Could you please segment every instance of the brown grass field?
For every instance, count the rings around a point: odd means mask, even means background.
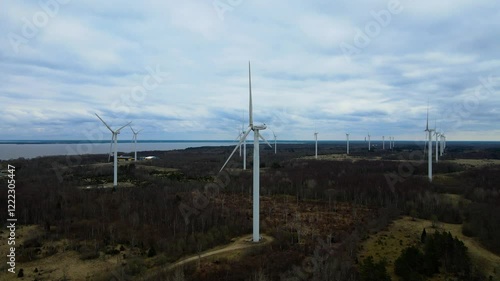
[[[385,258],[388,263],[387,269],[393,281],[400,279],[394,273],[394,262],[401,253],[403,248],[420,243],[420,236],[424,227],[429,235],[437,229],[447,231],[462,241],[468,249],[473,265],[487,276],[493,276],[494,280],[500,280],[500,257],[482,247],[480,243],[474,239],[463,235],[461,231],[461,224],[456,224],[438,223],[437,228],[432,228],[432,222],[428,220],[414,219],[405,216],[391,223],[387,229],[372,235],[363,243],[359,258],[360,262],[365,257],[371,255],[377,261]],[[428,281],[443,281],[447,280],[445,274],[441,274],[433,277]]]

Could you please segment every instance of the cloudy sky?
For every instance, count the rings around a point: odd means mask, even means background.
[[[282,140],[310,140],[317,129],[321,140],[345,139],[344,132],[350,132],[353,139],[363,139],[368,132],[375,138],[394,135],[398,140],[424,139],[427,100],[430,105],[430,123],[446,133],[449,140],[500,140],[500,5],[498,0],[415,0],[306,1],[222,0],[146,1],[5,0],[0,5],[0,114],[0,139],[109,139],[106,130],[93,113],[97,113],[114,128],[133,120],[134,127],[143,129],[140,139],[234,139],[243,123],[248,124],[248,60],[252,65],[252,82],[255,122],[268,124]],[[122,131],[121,138],[129,139],[132,133],[127,129]]]

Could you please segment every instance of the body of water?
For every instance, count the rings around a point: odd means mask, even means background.
[[[21,158],[32,158],[42,156],[69,155],[92,154],[107,154],[110,149],[110,145],[109,141],[62,140],[14,140],[0,141],[0,160],[5,160]],[[152,151],[156,150],[163,151],[181,149],[185,149],[191,147],[216,146],[232,146],[237,145],[235,141],[218,140],[214,141],[198,140],[171,140],[167,141],[159,140],[142,140],[137,142],[137,151]],[[447,146],[452,145],[466,145],[496,147],[500,147],[500,142],[448,142]],[[134,151],[134,143],[130,141],[118,141],[118,152],[128,153]],[[314,144],[314,141],[278,141],[278,148],[280,144]],[[424,146],[424,141],[396,141],[396,145],[416,144]],[[345,145],[345,140],[339,141],[318,141],[319,145],[323,143]],[[352,146],[366,143],[363,141],[350,141]],[[372,140],[372,146],[380,145],[380,141],[376,141]],[[246,143],[251,144],[251,140]],[[270,141],[272,145],[274,141]]]
[[[107,154],[110,150],[110,145],[109,141],[105,142],[98,141],[92,142],[75,140],[77,141],[0,141],[0,160],[4,160],[22,158],[32,158],[42,156],[69,155],[92,154]],[[230,141],[138,141],[137,146],[137,151],[170,150],[183,149],[191,147],[214,146],[222,146],[235,145],[235,143]],[[134,143],[130,142],[118,142],[118,152],[128,153],[134,151]]]

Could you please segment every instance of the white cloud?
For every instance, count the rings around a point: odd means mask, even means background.
[[[93,113],[99,112],[116,125],[134,118],[137,126],[146,128],[143,139],[196,138],[222,139],[231,137],[243,118],[247,118],[248,97],[247,62],[252,61],[252,73],[255,115],[258,122],[288,124],[274,126],[282,139],[310,139],[314,127],[323,132],[322,138],[343,138],[343,131],[352,128],[354,138],[362,138],[368,129],[375,135],[399,135],[398,139],[422,137],[422,131],[416,127],[423,124],[427,99],[432,103],[434,115],[467,99],[480,84],[479,77],[494,76],[488,100],[480,101],[473,113],[482,112],[472,123],[463,122],[459,127],[451,127],[450,136],[458,139],[462,138],[491,139],[498,131],[493,122],[499,113],[490,107],[500,104],[498,69],[500,64],[495,47],[500,43],[500,32],[494,0],[468,1],[401,1],[404,8],[360,53],[346,60],[338,45],[353,40],[357,28],[363,28],[372,18],[371,12],[385,9],[389,1],[334,2],[245,1],[224,13],[224,20],[220,19],[211,2],[187,1],[150,1],[140,2],[98,1],[72,2],[61,7],[57,15],[15,54],[5,36],[0,41],[0,102],[3,106],[0,112],[4,116],[3,138],[62,139],[84,138],[81,132],[84,128],[101,126]],[[1,11],[0,30],[21,34],[22,17],[30,17],[41,8],[35,3],[7,1]],[[148,73],[147,67],[153,68],[157,66],[169,76],[138,100],[134,100],[134,87],[141,86]],[[37,129],[37,134],[26,134],[26,128]],[[471,127],[478,128],[481,133],[469,134]],[[121,103],[121,108],[112,105],[116,102]]]

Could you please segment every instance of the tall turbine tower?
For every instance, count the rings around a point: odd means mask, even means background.
[[[274,144],[275,154],[277,154],[277,136],[273,130],[272,133],[273,131],[274,140]]]
[[[244,125],[242,124],[241,132],[240,133],[236,139],[237,140],[239,141],[239,152],[240,158],[242,155],[241,147],[243,146],[243,170],[246,170],[246,142],[243,142],[242,144],[243,135],[245,134]]]
[[[317,139],[318,132],[316,132],[314,133],[315,141],[315,159],[317,159],[318,143],[318,137]]]
[[[349,152],[349,133],[346,133],[347,147],[347,151],[346,153],[348,156]]]
[[[243,138],[243,137],[245,133],[243,126],[242,127],[242,132],[240,144],[241,147],[241,141],[243,141],[243,170],[246,170],[246,161],[247,163],[246,158],[247,154],[246,149],[246,139]]]
[[[368,149],[370,152],[371,148],[371,137],[369,133],[368,134]]]
[[[117,186],[117,165],[118,167],[117,160],[117,136],[120,132],[120,130],[127,126],[131,124],[131,122],[128,123],[116,130],[111,129],[111,128],[96,112],[95,114],[110,131],[112,134],[112,139],[114,142],[114,162],[113,160],[114,170],[113,188],[114,190]]]
[[[445,141],[445,137],[444,133],[441,133],[440,146],[440,156],[442,156],[443,155],[445,146],[444,147]]]
[[[435,159],[437,164],[439,160],[438,161],[439,152],[439,148],[438,143],[439,145],[438,137],[440,137],[440,133],[436,131],[434,133],[435,137],[436,147]]]
[[[427,133],[428,139],[428,177],[430,182],[432,182],[432,134],[434,130],[433,129],[429,129],[428,122],[429,113],[429,109],[427,107],[427,119],[425,132]]]
[[[134,147],[134,162],[138,161],[137,160],[137,147],[136,149],[137,141],[137,136],[142,130],[142,129],[137,131],[136,133],[132,127],[131,125],[130,127],[133,133]]]
[[[259,146],[259,139],[264,140],[271,148],[271,146],[259,132],[267,128],[266,124],[258,125],[253,124],[252,94],[251,87],[251,76],[250,61],[249,63],[249,127],[243,136],[239,144],[235,148],[227,160],[222,167],[219,172],[222,171],[231,158],[238,148],[241,143],[246,141],[246,138],[251,131],[255,132],[254,133],[254,139],[253,170],[253,234],[252,236],[253,242],[258,242],[260,239],[260,220],[259,215],[260,206],[259,208],[260,200],[260,169]]]
[[[242,133],[240,132],[238,136],[237,136],[235,140],[239,142],[241,139]],[[242,145],[240,143],[239,148],[239,155],[241,158],[242,154],[242,150],[241,152],[242,148],[241,150]]]

